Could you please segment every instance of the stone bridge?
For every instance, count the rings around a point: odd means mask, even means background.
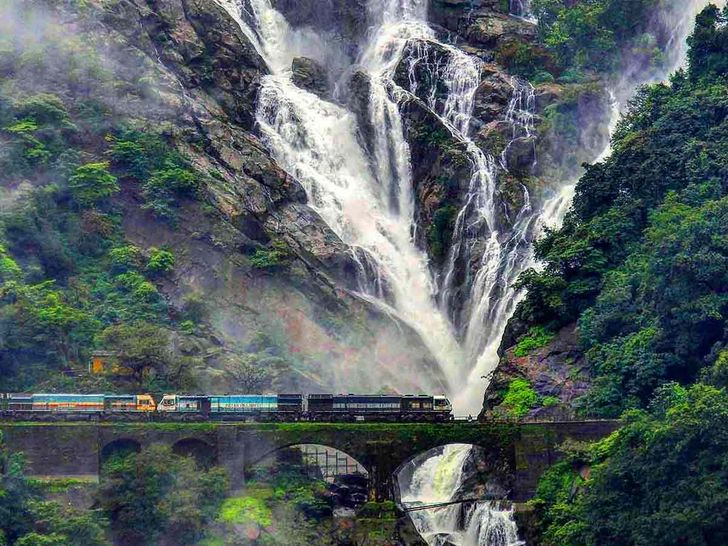
[[[102,462],[119,449],[139,449],[154,443],[169,444],[176,453],[191,455],[226,468],[233,488],[241,487],[252,467],[283,448],[304,444],[316,444],[335,448],[355,459],[369,471],[371,498],[378,500],[394,499],[393,477],[401,466],[431,449],[454,443],[472,444],[483,449],[492,467],[508,485],[511,501],[521,502],[532,497],[540,474],[560,458],[558,446],[566,440],[593,440],[602,438],[618,428],[617,421],[584,421],[580,422],[506,423],[389,424],[381,423],[275,423],[110,423],[106,422],[0,423],[8,449],[25,453],[28,475],[47,477],[98,477]]]

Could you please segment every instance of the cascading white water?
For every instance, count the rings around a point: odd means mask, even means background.
[[[533,22],[536,22],[531,11],[531,0],[510,0],[509,5],[509,10],[511,15]]]
[[[310,204],[340,237],[353,248],[365,252],[382,282],[361,282],[362,296],[394,314],[417,330],[440,364],[446,386],[423,385],[424,389],[449,390],[456,384],[460,349],[447,318],[439,311],[435,302],[435,287],[429,272],[427,256],[413,243],[414,208],[408,146],[403,133],[401,115],[387,88],[407,40],[431,38],[433,34],[426,22],[426,0],[369,0],[369,12],[373,26],[358,62],[371,80],[370,115],[374,129],[373,158],[368,157],[358,138],[355,116],[345,109],[297,87],[291,81],[290,66],[292,59],[300,54],[323,59],[322,44],[310,32],[293,31],[268,0],[219,0],[233,15],[269,65],[272,74],[263,78],[257,110],[257,120],[263,140],[278,163],[299,180],[308,194]]]
[[[374,135],[367,149],[360,143],[354,113],[297,87],[291,81],[290,65],[295,56],[311,57],[330,67],[343,64],[344,52],[336,51],[312,30],[293,30],[268,0],[216,0],[231,13],[273,72],[263,78],[257,113],[261,137],[279,164],[303,184],[312,206],[345,243],[349,244],[362,264],[360,295],[410,324],[420,335],[440,364],[446,389],[459,413],[479,411],[485,384],[481,379],[494,369],[498,360],[497,349],[507,323],[523,295],[514,289],[514,282],[524,270],[535,265],[531,244],[544,227],[557,227],[573,198],[573,185],[567,184],[540,208],[533,207],[527,188],[522,186],[523,204],[508,226],[500,225],[496,184],[498,170],[508,170],[508,150],[515,140],[532,137],[535,96],[531,84],[513,79],[513,96],[503,121],[511,125],[514,137],[497,160],[482,151],[470,136],[474,96],[480,81],[481,61],[448,44],[440,43],[427,22],[427,0],[368,0],[369,31],[356,63],[370,78],[369,115]],[[464,144],[473,170],[469,187],[455,221],[451,245],[442,276],[432,278],[426,256],[414,243],[414,209],[410,155],[397,100],[407,92],[422,98],[453,136]],[[417,512],[418,526],[432,545],[446,536],[456,537],[460,546],[519,545],[510,512],[493,503],[476,503],[463,512],[459,507]],[[420,480],[411,493],[412,502],[452,498],[458,488],[467,451],[447,448],[438,459],[424,463]],[[399,89],[392,79],[408,45],[409,89]],[[513,14],[529,18],[528,1],[513,0]],[[430,82],[417,81],[417,63],[429,63]],[[446,54],[436,58],[431,55],[430,45]],[[438,81],[445,96],[431,83]],[[438,389],[432,385],[422,385],[423,389]]]
[[[499,226],[497,218],[498,201],[496,191],[499,163],[474,143],[469,135],[475,94],[480,82],[481,65],[478,59],[446,44],[423,40],[412,45],[405,61],[409,70],[409,91],[423,99],[455,137],[463,143],[470,158],[472,173],[469,187],[454,223],[452,241],[439,287],[440,307],[459,331],[463,355],[465,382],[461,381],[454,402],[459,411],[477,412],[481,402],[482,376],[494,362],[493,358],[501,336],[518,300],[513,286],[518,276],[531,262],[531,244],[536,233],[538,211],[533,209],[527,187],[523,186],[523,204],[511,227]],[[535,92],[529,83],[514,79],[512,98],[503,121],[512,127],[513,135],[501,158],[502,168],[506,170],[507,152],[514,141],[531,138],[534,126]],[[429,75],[426,82],[417,81],[417,74],[423,72]],[[437,96],[440,86],[447,91],[445,101]]]
[[[454,544],[458,546],[522,546],[523,542],[519,541],[512,511],[495,501],[484,501],[448,504],[461,499],[463,484],[468,477],[464,470],[466,462],[473,452],[473,446],[464,444],[454,444],[443,447],[441,452],[429,458],[414,468],[410,476],[399,478],[402,505],[406,508],[421,508],[408,512],[419,533],[430,546],[440,546],[444,544]],[[422,508],[420,507],[438,504],[446,504],[438,507]]]
[[[356,63],[370,76],[369,115],[374,134],[369,152],[360,143],[353,113],[297,87],[291,82],[290,65],[294,56],[305,55],[324,62],[341,56],[311,30],[293,30],[267,0],[217,0],[231,12],[271,68],[272,75],[264,77],[257,115],[263,139],[278,162],[302,182],[312,205],[339,236],[354,249],[370,277],[361,276],[361,295],[412,325],[437,359],[458,412],[478,412],[486,378],[498,361],[496,351],[508,320],[522,296],[512,286],[522,271],[534,265],[531,244],[544,227],[557,227],[574,191],[567,185],[539,210],[532,206],[527,188],[523,187],[523,205],[509,226],[498,225],[497,171],[508,168],[508,150],[515,140],[530,137],[533,129],[534,91],[530,84],[513,79],[513,97],[504,119],[513,128],[513,137],[498,161],[483,152],[469,136],[475,92],[480,81],[480,60],[450,45],[439,42],[427,22],[427,0],[369,0],[367,6],[371,27]],[[432,278],[425,254],[414,245],[414,211],[409,148],[403,134],[403,124],[396,100],[403,92],[421,96],[456,138],[464,143],[472,165],[472,178],[455,222],[450,251],[441,278]],[[420,62],[430,62],[429,44],[445,52],[447,57],[428,66],[430,91],[422,90],[413,67]],[[416,44],[405,61],[410,67],[409,89],[399,91],[392,78],[407,44]],[[528,2],[515,2],[519,15],[527,14]],[[434,82],[439,82],[446,90],[444,99],[438,95]]]

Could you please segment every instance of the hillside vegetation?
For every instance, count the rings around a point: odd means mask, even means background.
[[[613,417],[630,408],[645,408],[657,387],[673,380],[687,385],[703,377],[718,382],[725,363],[728,269],[726,180],[728,176],[728,32],[725,27],[726,14],[711,6],[701,13],[695,33],[690,41],[689,69],[676,73],[669,83],[642,88],[616,130],[611,158],[589,167],[577,186],[574,204],[561,229],[548,234],[537,246],[537,255],[545,264],[544,270],[528,272],[521,281],[529,295],[518,311],[519,318],[553,331],[578,320],[581,344],[595,380],[581,410],[590,415]]]
[[[538,496],[530,503],[538,516],[537,542],[548,546],[653,545],[717,546],[727,543],[728,500],[725,493],[728,488],[728,333],[728,45],[728,11],[709,6],[699,15],[695,32],[690,39],[689,67],[673,76],[669,85],[652,85],[642,89],[615,131],[612,157],[588,168],[578,185],[576,199],[562,229],[549,233],[536,248],[546,268],[528,273],[521,282],[530,292],[518,311],[519,319],[539,331],[563,332],[577,326],[579,350],[584,354],[592,381],[586,394],[572,402],[577,412],[587,416],[622,417],[624,427],[606,439],[591,445],[572,443],[562,447],[567,456],[541,479]],[[541,354],[548,354],[550,340],[545,338]]]

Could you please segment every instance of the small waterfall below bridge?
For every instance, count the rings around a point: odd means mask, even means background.
[[[519,540],[512,509],[497,501],[472,501],[461,503],[455,501],[473,496],[463,489],[469,476],[465,469],[468,460],[474,452],[473,446],[462,444],[447,445],[438,453],[428,458],[412,470],[411,475],[399,479],[400,487],[405,487],[401,492],[401,503],[409,512],[410,517],[417,530],[429,546],[523,546],[523,542]],[[427,507],[440,504],[444,506]]]

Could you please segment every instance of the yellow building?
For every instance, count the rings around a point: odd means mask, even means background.
[[[118,363],[117,354],[115,351],[104,351],[101,350],[92,352],[91,360],[89,364],[89,373],[92,375],[102,375],[125,376],[132,375],[132,371],[122,366]]]

